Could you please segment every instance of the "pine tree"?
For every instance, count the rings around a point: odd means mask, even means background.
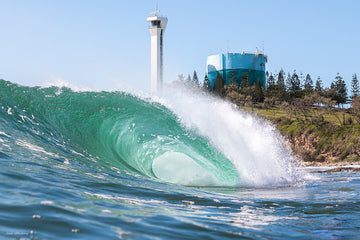
[[[219,96],[222,97],[224,96],[224,81],[222,76],[218,71],[216,79],[214,86],[213,92]]]
[[[253,101],[260,102],[264,102],[264,94],[263,89],[260,82],[260,79],[258,79],[256,83],[254,88],[254,92]]]
[[[347,90],[345,82],[341,76],[339,75],[341,74],[337,74],[336,78],[337,80],[337,89],[339,90],[337,90],[340,96],[340,103],[346,103],[347,99]]]
[[[239,85],[238,84],[238,80],[236,74],[237,73],[233,70],[231,70],[228,78],[228,85],[233,84]]]
[[[274,90],[276,86],[275,79],[273,75],[271,73],[268,78],[267,85],[267,89],[272,90]]]
[[[313,81],[310,76],[311,75],[307,74],[305,79],[304,86],[304,90],[311,91],[313,90]]]
[[[323,95],[324,91],[322,83],[322,79],[321,81],[320,76],[318,76],[315,86],[315,91],[321,96]]]
[[[191,78],[189,74],[186,80],[186,83],[189,84],[191,83]]]
[[[304,75],[301,71],[299,77],[300,83],[300,87],[302,83],[305,82],[304,79]]]
[[[335,81],[331,83],[330,91],[331,90],[333,90],[334,93],[332,97],[332,100],[335,100],[338,105],[346,103],[347,99],[347,91],[345,82],[338,72],[336,78],[335,76]]]
[[[278,75],[277,83],[276,84],[279,90],[285,89],[285,73],[283,69],[281,69]]]
[[[352,95],[351,98],[353,99],[360,96],[360,91],[359,82],[357,78],[357,75],[355,74],[354,73],[352,77],[351,88]]]
[[[199,82],[196,71],[194,71],[193,77],[192,81],[194,85],[199,86]]]
[[[249,82],[249,78],[247,74],[246,74],[242,76],[241,79],[241,83],[240,92],[245,95],[251,95],[250,92]]]
[[[203,85],[203,89],[210,92],[211,91],[211,87],[210,82],[207,75],[205,75]]]
[[[275,79],[272,73],[267,77],[267,86],[265,90],[266,96],[269,97],[274,97],[276,94],[276,84]]]
[[[301,82],[299,77],[296,73],[296,72],[295,70],[291,78],[292,82],[292,90],[294,94],[295,97],[300,97],[300,93],[302,89],[301,88]]]
[[[292,86],[292,82],[290,73],[288,73],[286,79],[285,84],[287,92],[290,93]]]
[[[299,77],[296,72],[295,70],[294,73],[292,75],[288,74],[287,81],[287,89],[289,94],[291,98],[295,98],[300,97],[301,87],[301,83]]]
[[[241,88],[245,88],[249,87],[249,79],[247,74],[246,74],[242,76],[241,79]]]
[[[283,101],[287,99],[287,95],[285,81],[285,73],[283,69],[281,69],[278,75],[276,85],[277,96],[278,100]]]

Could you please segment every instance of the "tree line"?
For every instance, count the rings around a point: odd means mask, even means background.
[[[242,105],[249,102],[256,103],[265,103],[272,105],[277,105],[285,102],[292,103],[298,99],[302,99],[311,97],[315,101],[314,104],[323,105],[332,105],[343,106],[343,104],[350,103],[356,98],[360,96],[359,80],[356,74],[352,75],[350,96],[345,82],[341,75],[338,72],[328,88],[324,86],[319,75],[314,83],[310,74],[297,74],[296,69],[292,73],[287,73],[282,69],[276,74],[266,72],[266,90],[262,87],[259,80],[252,86],[249,86],[249,79],[247,75],[242,76],[240,83],[231,79],[229,84],[225,85],[222,75],[218,73],[216,79],[214,86],[211,86],[206,74],[201,85],[195,70],[192,78],[189,74],[186,78],[183,74],[178,75],[177,81],[183,82],[185,85],[200,87],[204,90],[212,93],[221,97],[225,97]]]
[[[315,82],[309,74],[298,74],[295,69],[292,73],[287,73],[282,69],[276,74],[266,72],[266,89],[263,88],[258,79],[253,86],[249,86],[249,79],[247,75],[243,75],[240,81],[238,80],[234,81],[230,78],[229,82],[226,86],[221,74],[217,74],[215,83],[212,87],[206,74],[202,83],[199,82],[196,71],[194,71],[193,78],[189,74],[186,78],[183,74],[178,75],[178,80],[188,86],[200,88],[204,91],[209,92],[220,97],[225,98],[239,106],[267,108],[279,107],[286,111],[290,115],[300,113],[304,115],[309,111],[309,107],[326,107],[323,110],[328,112],[336,106],[340,109],[344,104],[351,103],[353,113],[359,117],[358,121],[360,124],[360,89],[357,74],[352,75],[350,94],[348,95],[347,85],[341,75],[337,73],[330,85],[325,87],[320,77],[317,77]]]
[[[353,74],[351,82],[351,95],[348,96],[347,86],[342,76],[338,72],[336,75],[330,86],[324,87],[323,83],[319,75],[315,83],[315,84],[309,73],[304,76],[301,72],[299,76],[295,71],[286,75],[282,68],[278,74],[266,73],[267,81],[267,87],[266,91],[267,97],[273,98],[279,101],[293,102],[296,99],[302,99],[311,96],[318,98],[318,104],[325,100],[320,98],[325,98],[330,99],[339,106],[352,101],[352,100],[360,96],[360,91],[359,82],[356,74]]]

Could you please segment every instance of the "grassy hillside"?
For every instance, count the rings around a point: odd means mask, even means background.
[[[246,107],[245,109],[266,118],[275,124],[280,132],[287,138],[294,153],[303,160],[305,164],[328,164],[341,163],[360,162],[360,125],[357,116],[349,111],[343,109],[319,107],[309,107],[305,109],[290,109],[286,107],[274,107],[267,109],[256,107],[252,108]]]

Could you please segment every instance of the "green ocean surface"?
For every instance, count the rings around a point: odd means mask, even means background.
[[[27,87],[0,80],[0,239],[240,239],[358,239],[360,216],[359,201],[360,173],[309,173],[310,169],[300,169],[293,166],[295,160],[272,125],[237,110],[230,104],[205,95],[197,96],[177,92],[157,98],[121,92],[100,92],[92,91],[76,92],[68,88],[54,87]]]

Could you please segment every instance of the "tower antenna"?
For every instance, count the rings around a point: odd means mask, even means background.
[[[227,47],[226,45],[227,49],[226,52],[229,53],[229,39],[227,37]]]
[[[157,16],[157,12],[158,13],[161,11],[157,10],[155,11],[149,14],[151,14],[155,16]]]

